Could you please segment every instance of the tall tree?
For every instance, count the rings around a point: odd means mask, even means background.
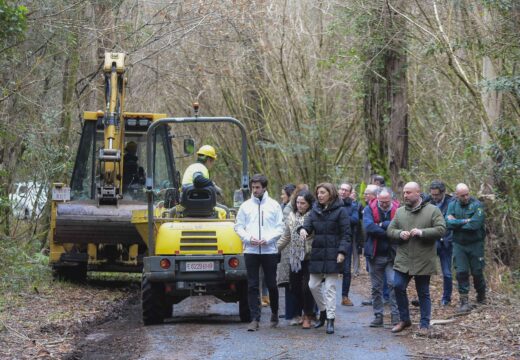
[[[408,167],[408,115],[407,92],[407,59],[405,50],[406,40],[406,23],[390,5],[388,1],[379,1],[368,11],[371,30],[365,49],[364,57],[366,61],[366,66],[364,82],[365,89],[364,100],[364,114],[368,161],[372,172],[380,174],[390,179],[393,187],[398,188],[402,185],[400,170]],[[393,5],[398,6],[405,2],[401,2]]]
[[[12,132],[14,120],[9,115],[9,110],[13,105],[15,101],[14,94],[18,91],[17,84],[13,82],[12,76],[9,72],[5,70],[1,72],[0,119],[0,232],[6,235],[10,235],[10,206],[8,198],[9,190],[13,177],[12,170],[17,166],[19,154],[23,151],[23,148],[17,140],[19,136]],[[27,7],[20,5],[13,5],[4,0],[0,0],[0,64],[3,69],[8,69],[13,65],[12,57],[18,57],[16,46],[23,40],[27,27]]]

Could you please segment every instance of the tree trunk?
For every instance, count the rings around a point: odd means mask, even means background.
[[[380,174],[384,176],[388,173],[386,165],[387,151],[387,147],[386,142],[387,138],[385,134],[386,128],[384,121],[386,102],[386,94],[385,90],[386,84],[386,80],[374,75],[370,69],[364,80],[365,85],[364,108],[364,126],[367,142],[367,152],[368,164],[367,169],[369,173],[364,175],[368,178],[375,173]]]
[[[371,65],[365,77],[364,117],[365,121],[365,132],[367,140],[367,155],[369,163],[368,169],[372,173],[365,176],[376,173],[385,177],[396,191],[403,186],[400,174],[400,169],[408,167],[408,115],[407,92],[407,60],[404,49],[404,37],[405,21],[396,14],[385,4],[381,3],[380,11],[383,18],[382,25],[378,29],[376,34],[384,39],[382,48],[375,47],[372,54],[368,54],[367,59],[371,59]]]
[[[76,102],[74,101],[75,87],[79,64],[79,43],[77,34],[74,35],[73,43],[65,60],[64,67],[62,94],[62,103],[61,124],[62,131],[60,135],[60,144],[67,144],[69,137],[72,120],[72,114],[73,108]]]
[[[404,47],[404,33],[406,24],[404,19],[392,11],[389,15],[391,23],[390,29],[395,29],[396,33],[391,32],[390,48],[385,55],[385,72],[387,80],[387,96],[389,116],[388,137],[388,165],[390,172],[390,178],[392,186],[395,190],[400,190],[404,186],[400,174],[400,169],[404,169],[408,168],[408,110],[407,87],[407,59]]]
[[[486,113],[488,128],[495,129],[502,112],[502,92],[490,87],[488,88],[484,88],[481,92],[481,97],[484,109]],[[485,83],[491,83],[495,81],[501,72],[502,64],[501,59],[496,59],[495,62],[488,56],[484,56],[482,59],[482,77]],[[495,184],[494,174],[488,174],[488,176],[483,177],[482,181],[481,188],[484,193],[489,193],[493,192],[492,189]],[[485,7],[483,7],[482,18],[485,28],[492,28],[493,20],[489,10]],[[481,144],[485,149],[489,146],[491,139],[488,130],[484,128],[481,134]],[[500,164],[494,164],[492,160],[488,156],[485,159],[489,166],[487,168],[491,169]],[[494,161],[500,163],[500,159],[494,159]]]

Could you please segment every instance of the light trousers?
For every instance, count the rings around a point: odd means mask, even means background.
[[[309,287],[318,307],[320,311],[327,311],[327,319],[335,319],[336,299],[336,282],[338,278],[338,274],[319,274],[311,273],[309,281]]]

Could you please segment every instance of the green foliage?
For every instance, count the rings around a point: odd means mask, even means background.
[[[30,167],[28,167],[18,170],[18,176],[25,178],[31,178],[43,183],[48,183],[54,180],[66,181],[68,179],[63,179],[63,174],[71,174],[73,166],[76,149],[75,147],[71,149],[67,146],[56,142],[61,133],[62,129],[54,124],[59,123],[60,113],[55,110],[51,110],[42,114],[41,122],[32,126],[32,131],[24,132],[22,137],[23,141],[26,145],[26,149],[21,160]],[[37,174],[34,173],[37,169]]]
[[[507,271],[503,273],[501,277],[501,281],[502,289],[510,293],[516,294],[520,294],[520,270],[515,270],[511,271]]]
[[[47,283],[51,281],[51,272],[48,263],[48,257],[39,253],[39,243],[36,241],[23,241],[13,238],[4,238],[0,240],[0,293],[17,292],[23,291],[37,287],[42,283]]]
[[[502,92],[509,92],[514,94],[520,98],[520,76],[502,76],[492,80],[483,80],[480,84],[481,87],[487,90],[492,90]]]
[[[12,43],[21,39],[27,29],[27,8],[22,5],[10,5],[8,1],[4,0],[0,0],[0,39],[3,49]]]
[[[8,197],[6,196],[0,195],[0,212],[3,214],[6,209],[10,209],[10,202]]]
[[[497,180],[498,184],[499,195],[508,199],[516,209],[520,208],[520,178],[518,175],[520,172],[520,146],[518,136],[517,127],[512,124],[506,124],[496,129],[498,141],[497,143],[492,143],[489,148],[489,154],[494,160],[495,166],[494,175]]]
[[[502,11],[511,11],[513,8],[513,3],[517,1],[518,0],[480,0],[483,4],[491,8],[496,8]]]

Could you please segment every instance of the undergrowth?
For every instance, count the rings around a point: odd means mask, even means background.
[[[4,237],[0,239],[0,296],[12,292],[22,292],[29,289],[37,288],[43,284],[48,284],[52,279],[51,271],[48,265],[48,256],[42,254],[39,249],[40,245],[38,241],[28,241]]]

